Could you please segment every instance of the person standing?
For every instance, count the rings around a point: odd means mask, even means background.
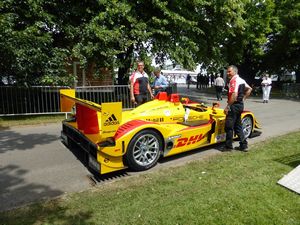
[[[225,83],[223,79],[220,75],[221,74],[217,74],[217,78],[215,79],[214,84],[216,92],[216,96],[218,101],[222,100],[222,95],[223,89],[225,85]]]
[[[263,103],[268,103],[269,101],[270,94],[272,85],[272,81],[268,74],[265,74],[261,83],[263,95]]]
[[[201,73],[198,73],[197,78],[197,80],[196,89],[200,89],[201,75]]]
[[[154,95],[156,95],[160,92],[165,90],[168,85],[167,79],[162,75],[160,69],[158,68],[157,67],[154,71],[155,79],[153,83]]]
[[[190,88],[191,80],[191,75],[189,74],[187,74],[186,80],[187,88],[189,89]]]
[[[241,114],[244,109],[244,101],[251,93],[252,89],[238,74],[238,70],[236,66],[232,65],[227,68],[227,74],[229,81],[228,99],[226,108],[224,110],[226,117],[225,126],[226,138],[225,147],[222,149],[225,151],[233,149],[233,136],[234,132],[238,135],[240,142],[239,141],[240,146],[235,149],[247,152],[248,144],[243,132],[241,121]]]
[[[137,64],[137,69],[130,77],[130,93],[131,101],[135,104],[140,105],[146,102],[147,100],[147,94],[149,91],[151,98],[154,98],[149,83],[149,78],[147,74],[144,70],[144,63],[143,61],[139,61]]]
[[[208,74],[204,76],[204,88],[208,88],[209,86],[209,75]]]
[[[214,83],[215,79],[215,77],[212,73],[209,78],[210,78],[210,86],[212,87]]]

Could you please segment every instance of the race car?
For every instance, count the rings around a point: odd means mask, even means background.
[[[178,94],[168,94],[165,92],[160,92],[153,100],[143,104],[131,110],[122,111],[122,102],[101,103],[101,105],[93,102],[75,97],[75,90],[61,90],[61,111],[66,112],[70,112],[72,107],[76,109],[73,113],[71,117],[62,122],[62,128],[61,137],[66,146],[71,147],[75,144],[80,147],[85,153],[88,167],[97,173],[104,174],[128,168],[134,171],[143,171],[155,166],[160,157],[166,157],[222,142],[225,142],[225,115],[222,109],[215,103],[211,106],[191,101],[187,98],[180,99]],[[259,124],[253,113],[249,111],[244,111],[241,116],[244,133],[246,137],[250,137],[253,131],[260,128]]]

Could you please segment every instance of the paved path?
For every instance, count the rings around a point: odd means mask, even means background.
[[[61,124],[49,124],[51,125],[33,126],[29,126],[5,129],[0,131],[0,211],[5,210],[45,198],[49,198],[59,196],[67,192],[76,192],[88,189],[91,185],[91,181],[86,177],[90,174],[77,158],[59,140]],[[246,108],[254,112],[263,127],[261,136],[249,140],[250,144],[262,141],[268,138],[284,134],[293,131],[300,130],[300,102],[280,99],[271,99],[270,103],[266,104],[262,103],[261,99],[255,98],[249,98],[246,103]],[[163,167],[177,166],[193,160],[200,160],[208,156],[215,154],[222,154],[216,149],[209,147],[204,150],[197,151],[163,160],[155,167],[151,170],[157,170]],[[195,98],[196,96],[201,101],[209,103],[216,101],[215,96],[204,94],[193,88],[187,91],[185,87],[179,87],[178,91]],[[225,99],[221,103],[222,107],[226,104]],[[128,173],[129,176],[134,175],[139,173]]]

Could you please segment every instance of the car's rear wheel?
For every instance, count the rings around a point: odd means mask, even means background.
[[[136,171],[141,171],[146,170],[154,166],[157,162],[159,158],[160,154],[162,150],[162,140],[160,136],[156,131],[147,129],[148,130],[145,130],[141,131],[134,136],[130,142],[125,156],[125,160],[129,168]]]
[[[251,116],[245,116],[242,120],[242,126],[245,138],[247,138],[251,137],[252,132],[253,128],[253,121]]]

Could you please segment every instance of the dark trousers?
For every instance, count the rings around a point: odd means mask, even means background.
[[[244,104],[242,103],[235,103],[230,106],[230,110],[227,115],[226,118],[225,126],[226,138],[226,146],[230,148],[232,148],[233,138],[234,132],[239,138],[241,147],[246,147],[248,143],[247,142],[244,136],[243,130],[241,122],[241,112],[242,114],[244,108]]]
[[[146,94],[142,94],[134,95],[135,99],[136,103],[137,101],[137,106],[138,106],[146,102],[147,102],[147,94],[145,93]]]
[[[217,101],[218,100],[222,100],[222,95],[223,87],[221,86],[215,86],[216,92]]]

